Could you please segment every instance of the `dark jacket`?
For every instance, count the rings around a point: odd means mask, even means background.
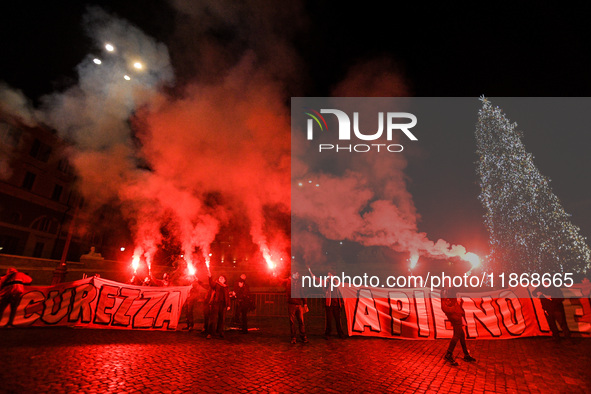
[[[537,297],[538,292],[542,293],[539,297],[541,301],[542,308],[547,311],[553,311],[562,308],[563,298],[564,297],[560,289],[554,286],[544,287],[545,286],[540,286],[534,290],[534,293]]]
[[[210,304],[216,304],[224,307],[228,307],[230,305],[229,290],[228,286],[226,284],[222,284],[218,281],[213,282],[213,278],[209,277],[209,282],[211,290],[211,294],[208,293],[208,299]]]
[[[250,291],[248,286],[245,282],[244,284],[241,288],[238,284],[235,288],[236,300],[239,302],[249,301],[247,300],[251,297]]]
[[[288,304],[301,305],[307,305],[307,299],[304,297],[303,292],[302,284],[300,279],[297,279],[293,284],[293,293],[292,290],[292,278],[288,278],[286,283],[287,289],[288,300]]]
[[[465,317],[465,313],[463,309],[461,304],[458,302],[456,298],[443,298],[441,304],[442,309],[445,314],[452,325],[463,325],[463,317]]]

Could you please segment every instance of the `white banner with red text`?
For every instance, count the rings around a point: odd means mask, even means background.
[[[339,287],[344,300],[349,335],[354,335],[406,339],[428,339],[449,338],[453,337],[453,329],[441,308],[440,292],[422,288],[412,289],[398,289]],[[532,296],[527,288],[516,288],[509,290],[502,290],[483,293],[457,293],[463,300],[467,338],[480,339],[500,339],[552,335],[539,299]],[[576,298],[565,298],[563,303],[570,332],[577,333],[591,334],[591,305],[589,295],[584,295],[579,288],[562,289],[563,293],[575,292],[567,296]]]
[[[20,300],[12,324],[16,327],[43,326],[65,326],[95,328],[160,330],[176,330],[181,313],[181,309],[188,295],[191,286],[168,287],[135,286],[93,277],[73,282],[63,283],[53,286],[25,286],[25,291]],[[10,321],[10,305],[0,317],[0,327],[5,327]]]

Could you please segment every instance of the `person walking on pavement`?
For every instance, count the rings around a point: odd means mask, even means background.
[[[441,303],[441,307],[443,311],[452,325],[453,329],[453,335],[446,353],[444,357],[445,360],[450,362],[453,366],[457,366],[458,364],[454,359],[453,352],[458,341],[460,341],[464,354],[464,360],[470,362],[476,361],[476,359],[470,355],[469,351],[468,351],[465,338],[464,325],[463,321],[465,317],[465,312],[462,307],[463,301],[458,302],[457,296],[457,292],[455,289],[447,290],[446,298],[442,298]]]

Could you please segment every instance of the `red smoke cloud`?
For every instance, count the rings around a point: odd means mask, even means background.
[[[326,174],[298,157],[305,146],[293,145],[293,169],[290,154],[290,125],[287,98],[299,92],[298,81],[305,80],[300,61],[288,42],[298,27],[305,26],[299,5],[291,2],[289,8],[217,2],[190,9],[181,1],[173,2],[180,14],[175,45],[177,64],[184,72],[172,94],[167,88],[175,84],[168,49],[126,22],[108,15],[99,9],[91,9],[86,19],[88,30],[99,49],[107,40],[118,48],[115,54],[104,54],[101,66],[94,64],[91,55],[78,66],[79,84],[65,91],[46,96],[37,116],[72,143],[72,160],[80,180],[80,189],[93,208],[106,203],[118,203],[132,229],[136,245],[135,255],[150,261],[163,241],[161,229],[166,222],[189,262],[208,261],[211,244],[222,229],[247,227],[250,238],[270,267],[288,261],[290,245],[299,251],[309,264],[323,261],[323,241],[346,239],[366,245],[383,245],[398,251],[436,255],[462,254],[462,247],[452,247],[444,241],[433,242],[418,230],[419,217],[407,187],[405,156],[396,154],[382,156],[359,155],[350,163],[350,170],[342,174]],[[395,63],[386,58],[354,66],[343,82],[334,88],[334,96],[405,96],[410,92]],[[291,212],[290,179],[304,182],[306,187],[295,187],[293,198],[302,202],[300,211],[293,213],[308,223],[295,225],[293,236],[294,246],[290,244],[289,216]],[[146,68],[126,82],[122,78],[130,61],[140,54]],[[228,32],[225,43],[216,41],[220,30]],[[193,256],[194,251],[201,252],[201,259]],[[292,31],[285,31],[286,26],[296,26]]]
[[[415,262],[418,254],[436,258],[463,257],[466,252],[464,247],[450,244],[441,239],[436,242],[429,240],[427,234],[419,231],[420,218],[408,189],[409,180],[405,173],[408,157],[406,152],[398,154],[384,153],[340,154],[332,155],[329,165],[318,155],[309,155],[310,148],[305,142],[295,140],[292,148],[294,153],[293,173],[293,214],[296,221],[293,237],[295,253],[304,256],[307,264],[325,262],[327,258],[323,248],[324,240],[351,241],[367,246],[385,246],[395,251],[409,253],[409,258]],[[387,59],[379,59],[353,66],[346,79],[334,89],[334,97],[385,97],[408,96],[408,89],[395,64]],[[392,110],[372,107],[368,113]],[[402,138],[391,142],[406,145],[408,141]],[[352,111],[360,111],[358,101]],[[346,101],[338,104],[347,105]]]
[[[125,196],[132,204],[138,201],[136,192],[169,212],[173,212],[178,228],[178,235],[187,256],[196,246],[202,251],[204,259],[208,259],[209,247],[221,225],[231,225],[228,221],[237,216],[247,216],[252,240],[267,259],[286,259],[289,245],[285,229],[268,228],[267,208],[274,207],[288,216],[290,208],[290,159],[289,117],[276,88],[247,64],[233,70],[221,84],[213,86],[189,85],[181,99],[163,99],[155,105],[140,112],[137,116],[137,124],[141,125],[138,136],[142,144],[141,154],[152,170],[144,174],[148,183],[132,189],[133,193]],[[208,193],[218,193],[221,203],[211,207],[203,203]]]

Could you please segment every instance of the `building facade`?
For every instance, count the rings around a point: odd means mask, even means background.
[[[0,112],[0,253],[45,258],[60,258],[64,246],[69,224],[73,217],[75,204],[80,202],[74,190],[74,175],[65,154],[66,146],[56,135],[54,131],[44,127],[30,127],[11,116]]]

